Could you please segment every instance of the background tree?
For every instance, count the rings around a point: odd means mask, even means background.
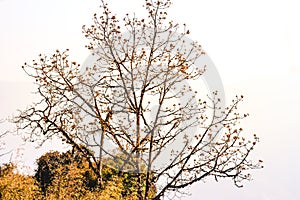
[[[109,164],[112,166],[116,164],[113,161],[108,159],[104,160],[103,177],[103,186],[101,189],[97,183],[97,178],[94,174],[85,158],[79,153],[75,151],[68,151],[64,153],[54,152],[49,152],[40,157],[37,161],[38,167],[34,176],[43,192],[46,199],[133,199],[137,197],[133,187],[135,180],[130,173],[125,173],[120,176],[114,168],[106,166]],[[154,193],[152,188],[152,197]]]
[[[216,91],[208,96],[207,100],[198,99],[197,92],[187,85],[185,81],[199,80],[207,68],[195,66],[195,61],[205,54],[200,45],[194,42],[187,44],[184,38],[191,32],[184,27],[180,30],[180,26],[171,21],[166,21],[166,10],[171,4],[170,0],[144,1],[148,16],[141,19],[127,15],[123,20],[123,25],[109,9],[106,3],[102,0],[102,16],[94,15],[94,24],[89,27],[83,26],[83,32],[90,42],[87,46],[93,53],[97,61],[83,70],[76,62],[68,61],[68,50],[63,52],[58,51],[49,57],[40,55],[39,59],[23,66],[26,73],[36,81],[40,101],[16,116],[17,128],[28,130],[27,139],[44,141],[54,136],[59,137],[83,155],[97,178],[100,188],[104,187],[103,162],[107,159],[115,161],[112,167],[120,174],[131,170],[135,180],[134,188],[139,200],[150,199],[159,199],[171,192],[180,192],[186,187],[209,176],[220,178],[231,178],[238,187],[243,180],[250,180],[247,170],[259,168],[261,164],[252,162],[248,157],[259,139],[255,134],[251,141],[242,136],[242,129],[238,125],[241,119],[245,118],[248,114],[238,114],[237,107],[242,98],[237,96],[227,108],[222,107]],[[154,185],[157,191],[154,197],[149,193]],[[168,152],[168,160],[163,158],[163,152]],[[121,34],[122,30],[127,30],[128,34]],[[177,100],[187,97],[184,102]],[[175,143],[176,149],[172,148]]]
[[[26,199],[45,199],[49,200],[66,199],[91,200],[133,200],[138,199],[133,187],[135,180],[130,175],[125,173],[123,177],[119,176],[117,172],[112,168],[104,167],[103,174],[104,188],[99,188],[97,184],[96,177],[88,166],[88,162],[75,152],[68,151],[63,153],[55,152],[49,152],[40,157],[37,161],[38,167],[34,176],[25,175],[18,173],[17,166],[11,163],[2,165],[0,168],[0,198],[4,200]],[[104,164],[108,162],[115,164],[110,160],[105,160]],[[156,193],[152,190],[152,196]]]
[[[0,132],[0,157],[4,156],[5,155],[10,153],[12,151],[7,151],[5,148],[5,142],[3,140],[5,137],[6,136],[9,134],[9,131],[3,131],[5,132]],[[5,123],[5,120],[1,120],[0,118],[0,124]]]
[[[1,157],[7,153],[3,153],[2,151],[4,150],[4,145],[5,145],[3,141],[2,142],[2,138],[6,135],[6,131],[5,133],[0,133],[0,157]]]
[[[37,168],[34,176],[43,192],[46,194],[48,187],[52,185],[52,186],[56,185],[52,182],[57,178],[62,179],[67,183],[65,184],[71,184],[71,182],[67,181],[68,177],[73,178],[71,179],[76,179],[76,176],[69,175],[69,173],[81,173],[80,182],[82,183],[78,184],[77,183],[78,187],[87,188],[91,190],[97,187],[97,179],[89,168],[88,163],[85,158],[79,154],[75,152],[68,151],[64,153],[60,153],[56,151],[57,152],[49,152],[37,159]],[[77,178],[78,179],[79,174]]]

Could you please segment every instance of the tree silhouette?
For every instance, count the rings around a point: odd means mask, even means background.
[[[167,14],[166,10],[171,4],[170,0],[145,1],[148,18],[140,19],[126,15],[121,22],[109,9],[107,4],[102,0],[101,8],[103,12],[100,16],[94,15],[93,26],[83,26],[83,32],[90,42],[86,47],[93,52],[94,63],[84,68],[68,59],[68,50],[62,52],[57,50],[51,57],[40,55],[39,59],[23,66],[26,73],[35,80],[38,87],[37,92],[41,100],[17,115],[15,120],[19,129],[28,130],[27,139],[42,142],[54,136],[59,137],[83,155],[97,177],[98,183],[103,188],[104,159],[114,160],[113,167],[120,175],[130,171],[136,180],[134,186],[139,200],[160,199],[170,193],[182,193],[186,187],[207,177],[224,178],[231,178],[238,187],[242,181],[251,179],[248,170],[260,168],[260,162],[253,162],[247,158],[259,139],[255,134],[252,140],[244,139],[239,123],[248,114],[238,114],[237,107],[243,97],[236,97],[228,107],[224,108],[221,103],[225,99],[219,99],[217,91],[209,95],[206,100],[198,99],[197,92],[188,85],[188,81],[199,80],[206,69],[206,66],[199,67],[194,63],[205,54],[200,45],[195,42],[187,43],[185,38],[190,32],[184,24],[182,31],[178,24],[166,20]],[[154,184],[157,191],[155,197],[151,197],[150,192]],[[128,30],[125,35],[121,30]]]

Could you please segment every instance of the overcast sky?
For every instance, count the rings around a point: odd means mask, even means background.
[[[221,181],[217,183],[209,179],[206,183],[199,183],[191,188],[192,196],[184,198],[194,200],[198,199],[213,200],[217,199],[234,200],[279,200],[286,199],[293,200],[300,199],[299,187],[300,183],[300,156],[298,151],[300,135],[299,121],[300,85],[300,16],[298,0],[254,0],[250,1],[238,0],[211,0],[207,1],[195,0],[173,0],[173,5],[169,11],[169,18],[177,22],[187,24],[191,32],[190,37],[200,43],[216,65],[224,84],[227,101],[237,94],[244,94],[245,100],[242,107],[242,111],[250,113],[250,118],[246,120],[245,127],[246,132],[255,133],[260,136],[261,142],[252,157],[264,159],[265,169],[253,172],[253,181],[246,183],[244,188],[236,189],[231,181]],[[86,41],[81,32],[81,25],[90,24],[93,13],[97,11],[99,2],[95,0],[53,0],[49,1],[33,0],[0,0],[0,118],[14,113],[17,108],[23,108],[33,100],[31,95],[32,87],[31,81],[20,68],[24,62],[37,58],[38,53],[52,54],[55,49],[70,49],[71,57],[81,64],[90,53],[84,47]],[[138,16],[143,13],[142,0],[109,0],[111,10],[121,17],[126,13],[136,12]],[[47,150],[36,151],[32,146],[23,146],[24,161],[30,165],[36,157]],[[12,146],[17,143],[16,138],[9,140],[8,145]],[[47,145],[55,148],[55,143]],[[8,128],[1,126],[2,130]]]

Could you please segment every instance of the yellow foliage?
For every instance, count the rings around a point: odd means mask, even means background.
[[[1,169],[0,182],[0,199],[5,200],[30,200],[34,199],[38,200],[43,198],[42,197],[41,191],[36,182],[32,177],[15,173],[13,171],[15,168],[15,166],[9,164],[4,167],[4,169]]]
[[[51,185],[48,187],[46,195],[46,199],[52,200],[75,199],[80,199],[86,194],[87,190],[84,183],[84,176],[83,176],[86,169],[78,168],[75,163],[73,163],[67,166],[60,166],[56,171],[55,177]]]
[[[77,168],[76,162],[69,165],[60,167],[56,170],[55,177],[51,185],[47,188],[46,197],[47,200],[74,200],[72,199],[81,200],[136,200],[138,199],[132,196],[123,198],[122,193],[124,190],[123,179],[118,177],[112,177],[110,181],[105,182],[105,185],[103,189],[96,188],[92,190],[86,187],[84,180],[85,180],[84,173],[89,170],[87,165],[86,168]]]

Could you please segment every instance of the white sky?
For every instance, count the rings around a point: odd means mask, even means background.
[[[204,199],[208,200],[221,199],[229,200],[250,199],[265,200],[300,199],[300,192],[298,188],[300,184],[300,165],[298,149],[300,136],[299,119],[300,87],[300,22],[299,1],[295,0],[211,0],[207,1],[195,0],[173,0],[174,5],[169,11],[169,19],[182,23],[186,23],[191,31],[191,38],[200,42],[217,67],[224,83],[227,100],[238,94],[244,94],[245,100],[242,107],[243,111],[250,113],[250,117],[245,124],[246,130],[257,133],[261,138],[261,142],[253,156],[265,160],[265,169],[254,172],[254,180],[241,189],[235,188],[231,182],[223,181],[219,183],[208,181],[204,184],[200,183],[192,187],[191,191],[193,195],[184,199]],[[32,87],[30,81],[21,69],[23,63],[36,58],[39,53],[51,53],[56,49],[70,49],[72,58],[82,63],[89,53],[84,47],[86,41],[81,33],[81,25],[91,23],[92,14],[97,11],[99,2],[95,0],[53,0],[49,1],[33,0],[0,0],[0,118],[13,113],[18,108],[23,108],[32,101],[31,91]],[[118,12],[117,16],[122,17],[125,13],[134,11],[139,15],[143,13],[142,0],[109,0],[113,12]],[[24,159],[29,163],[42,153],[30,147],[24,147]],[[10,145],[16,141],[9,141]]]

